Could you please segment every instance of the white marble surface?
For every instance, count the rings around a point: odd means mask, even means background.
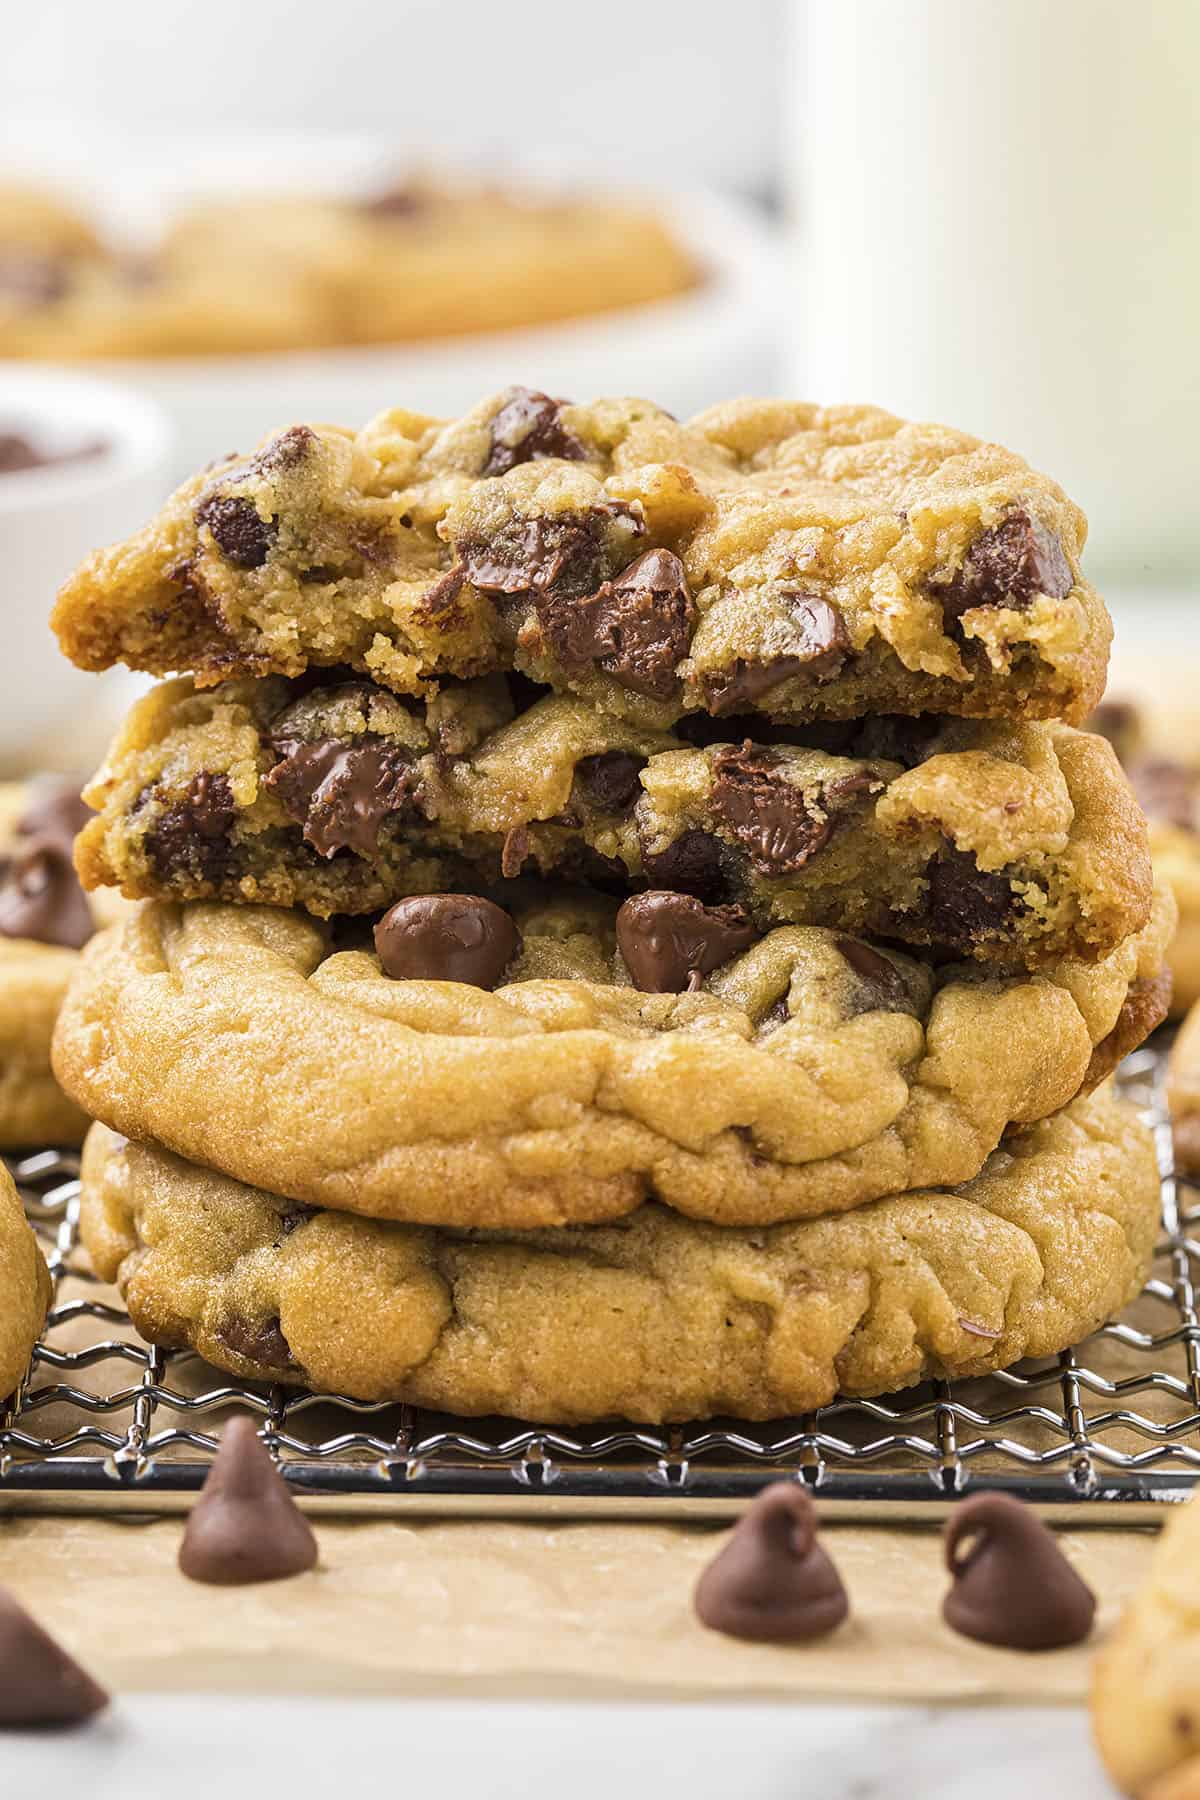
[[[375,1794],[436,1794],[439,1800],[558,1800],[630,1800],[636,1796],[679,1796],[700,1800],[969,1800],[1114,1799],[1090,1746],[1083,1708],[794,1706],[721,1704],[638,1705],[445,1701],[293,1701],[252,1696],[209,1699],[144,1696],[122,1701],[106,1718],[79,1734],[0,1734],[0,1795],[86,1794],[89,1800],[139,1800],[168,1791],[173,1800],[260,1800],[282,1792],[294,1800]],[[169,1790],[157,1779],[169,1769]]]

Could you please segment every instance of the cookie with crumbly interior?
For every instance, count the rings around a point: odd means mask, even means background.
[[[191,672],[203,686],[240,674],[298,676],[311,667],[347,665],[400,693],[420,694],[444,678],[513,669],[639,724],[661,729],[688,713],[795,720],[852,718],[881,713],[1081,719],[1101,694],[1112,628],[1102,601],[1079,572],[1086,522],[1058,487],[1010,452],[945,426],[907,424],[877,409],[740,400],[681,423],[645,400],[603,400],[581,407],[513,387],[453,423],[393,409],[358,432],[299,424],[187,481],[148,526],[126,542],[92,555],[61,591],[53,621],[65,653],[89,670],[122,661],[155,673]]]
[[[620,1218],[648,1199],[716,1224],[756,1225],[849,1208],[889,1192],[971,1179],[1008,1128],[1051,1114],[1111,1067],[1110,1049],[1153,995],[1174,913],[1164,894],[1147,926],[1100,963],[1060,962],[1034,975],[1000,976],[977,964],[935,965],[820,927],[776,927],[759,938],[735,911],[662,891],[625,900],[518,884],[494,894],[411,897],[392,907],[375,928],[325,927],[297,912],[202,902],[152,902],[87,948],[58,1021],[53,1067],[75,1102],[114,1129],[305,1203],[428,1224],[519,1228]]]
[[[49,1274],[8,1170],[0,1163],[0,1404],[12,1393],[26,1370],[32,1349],[43,1328],[51,1293]]]
[[[1153,1144],[1133,1110],[1102,1091],[1019,1135],[958,1191],[917,1191],[877,1201],[853,1212],[750,1231],[703,1224],[649,1203],[617,1223],[522,1233],[434,1231],[310,1209],[96,1127],[84,1152],[82,1235],[101,1278],[117,1281],[139,1331],[164,1347],[191,1347],[232,1374],[467,1414],[499,1413],[563,1423],[618,1416],[654,1423],[724,1414],[757,1420],[807,1411],[843,1394],[874,1395],[930,1377],[975,1377],[1028,1356],[1052,1355],[1091,1333],[1137,1293],[1147,1273],[1160,1213]]]
[[[445,684],[433,699],[406,700],[366,681],[238,681],[199,691],[189,680],[161,686],[136,705],[86,796],[100,815],[84,830],[77,856],[86,885],[119,884],[128,896],[299,904],[319,916],[376,910],[409,893],[459,888],[467,865],[477,885],[528,872],[677,890],[712,904],[739,904],[755,921],[825,925],[1015,967],[1104,955],[1148,919],[1152,889],[1145,824],[1108,742],[1059,725],[893,717],[837,726],[778,728],[760,743],[713,724],[714,742],[690,743],[598,711],[574,696],[546,696],[516,712],[503,677]]]

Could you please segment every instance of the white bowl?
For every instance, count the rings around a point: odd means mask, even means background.
[[[127,534],[153,514],[171,483],[173,433],[156,403],[124,387],[83,376],[0,362],[0,429],[28,433],[37,442],[66,449],[98,441],[104,448],[86,457],[0,476],[0,577],[4,584],[4,640],[0,666],[0,773],[10,775],[41,767],[87,770],[98,759],[137,679],[117,671],[101,678],[75,670],[60,653],[47,621],[57,588],[91,549]]]
[[[88,364],[93,372],[119,376],[166,410],[177,432],[175,476],[181,479],[216,457],[247,448],[276,427],[303,420],[358,426],[390,405],[449,417],[515,381],[584,401],[602,394],[639,394],[684,415],[736,394],[773,391],[777,385],[782,285],[774,235],[753,209],[724,197],[691,194],[658,197],[658,205],[705,271],[704,284],[676,298],[547,326],[404,344],[265,355],[140,359]]]

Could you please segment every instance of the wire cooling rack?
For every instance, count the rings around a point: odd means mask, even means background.
[[[1175,1180],[1164,1096],[1165,1050],[1162,1040],[1127,1060],[1118,1079],[1156,1131],[1162,1168],[1163,1232],[1151,1278],[1129,1311],[1074,1352],[973,1382],[931,1383],[883,1400],[837,1402],[815,1413],[756,1427],[726,1419],[661,1429],[619,1424],[563,1431],[506,1420],[470,1420],[225,1379],[190,1353],[166,1353],[142,1342],[113,1291],[96,1284],[77,1245],[78,1159],[53,1150],[28,1156],[12,1165],[55,1278],[55,1303],[26,1381],[0,1419],[0,1509],[159,1512],[185,1509],[204,1480],[224,1420],[236,1409],[249,1409],[294,1491],[316,1510],[559,1513],[719,1516],[734,1511],[759,1487],[784,1475],[805,1480],[832,1514],[932,1520],[967,1489],[1003,1489],[1080,1523],[1187,1498],[1200,1476],[1200,1338],[1192,1271],[1200,1252],[1200,1190]]]

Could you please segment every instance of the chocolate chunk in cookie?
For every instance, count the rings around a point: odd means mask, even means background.
[[[656,887],[686,893],[710,904],[719,902],[730,894],[731,884],[726,870],[724,849],[719,839],[712,834],[699,829],[688,829],[659,852],[650,853],[643,847],[643,868],[646,876]]]
[[[202,771],[191,779],[183,801],[166,806],[144,837],[145,855],[158,876],[165,881],[182,869],[201,882],[217,884],[228,874],[232,861],[231,829],[237,811],[228,777],[220,772]]]
[[[295,425],[269,440],[267,444],[246,462],[244,473],[266,475],[295,470],[311,455],[318,442],[317,434],[307,425]]]
[[[561,421],[560,408],[567,403],[526,387],[514,386],[507,391],[504,402],[492,419],[490,452],[481,472],[485,476],[500,476],[521,463],[552,458],[581,461],[586,455],[585,447]]]
[[[623,687],[652,698],[668,698],[676,689],[676,665],[687,654],[695,612],[680,559],[664,549],[647,551],[616,576],[586,595],[564,590],[560,581],[536,598],[537,619],[545,644],[567,673],[577,675],[597,667],[612,675]]]
[[[967,949],[976,942],[1003,929],[1018,905],[1018,899],[1005,875],[981,871],[973,854],[950,846],[938,853],[928,866],[928,913],[931,929],[937,941],[953,948]]]
[[[1016,510],[978,536],[968,549],[959,570],[946,582],[935,584],[934,592],[941,601],[947,624],[958,621],[966,610],[978,607],[1001,607],[1024,610],[1038,594],[1061,599],[1071,591],[1074,579],[1059,538],[1022,510]]]
[[[766,658],[735,658],[728,669],[706,676],[705,686],[708,708],[715,716],[726,717],[750,706],[773,688],[801,674],[817,682],[829,679],[841,668],[852,646],[841,614],[820,596],[788,591],[778,596],[792,622],[788,650]]]
[[[221,1340],[231,1351],[250,1362],[282,1371],[295,1367],[295,1360],[281,1327],[279,1316],[262,1319],[250,1319],[240,1314],[230,1314],[222,1321],[217,1333]]]
[[[369,860],[377,853],[380,830],[387,819],[413,810],[414,776],[409,753],[371,734],[351,742],[331,737],[304,742],[277,738],[273,744],[281,759],[265,778],[265,785],[277,794],[291,817],[301,824],[305,840],[325,859],[346,848]]]
[[[221,555],[236,568],[247,571],[262,567],[266,562],[277,533],[277,521],[261,517],[253,501],[249,498],[210,493],[196,505],[194,517],[198,527],[207,527]]]
[[[601,813],[612,814],[627,813],[641,792],[640,773],[647,759],[619,750],[615,750],[581,758],[575,766],[573,787],[590,808]]]
[[[835,939],[835,947],[851,968],[865,991],[864,998],[868,1002],[861,1010],[904,1010],[908,1004],[908,991],[901,973],[888,958],[859,940],[842,936]]]
[[[701,985],[703,978],[751,946],[759,934],[741,909],[733,906],[707,907],[691,895],[653,890],[626,900],[617,913],[616,934],[619,950],[636,988],[646,992],[678,992]]]
[[[0,870],[0,935],[79,950],[92,936],[96,925],[72,863],[70,848],[49,835],[31,838]]]
[[[776,877],[801,869],[827,843],[835,827],[837,813],[853,795],[871,790],[873,779],[865,773],[839,777],[823,785],[815,796],[787,778],[785,760],[770,751],[747,742],[741,749],[721,748],[712,757],[713,778],[710,803],[713,811],[747,853],[753,870],[766,877]]]
[[[457,893],[409,897],[392,906],[375,927],[374,940],[384,973],[391,978],[458,982],[486,989],[494,989],[521,949],[522,939],[511,917],[500,907],[481,897]]]

